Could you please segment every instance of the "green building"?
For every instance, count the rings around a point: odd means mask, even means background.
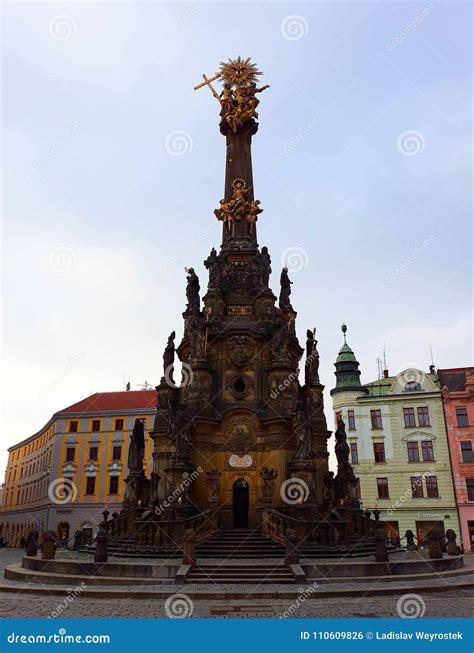
[[[441,524],[444,529],[452,528],[459,538],[460,530],[453,486],[449,447],[440,386],[433,367],[428,373],[418,369],[406,369],[391,377],[386,369],[381,379],[362,385],[360,379],[359,362],[346,341],[346,328],[343,324],[344,342],[335,364],[336,386],[331,391],[334,413],[340,414],[345,423],[353,468],[359,482],[360,497],[363,509],[378,509],[387,525],[387,535],[393,539],[404,536],[407,529],[412,530],[420,543],[427,542],[427,533],[436,524]]]

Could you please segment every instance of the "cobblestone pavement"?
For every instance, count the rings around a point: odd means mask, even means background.
[[[241,600],[219,601],[185,600],[185,609],[188,614],[192,608],[192,617],[282,617],[289,616],[298,618],[311,617],[327,618],[358,617],[398,617],[397,608],[398,595],[381,598],[325,599],[300,599],[300,606],[296,605],[296,601],[272,601],[271,606],[264,600],[245,601]],[[88,617],[101,618],[149,618],[166,617],[164,601],[160,599],[107,599],[75,598],[64,608],[66,601],[59,597],[4,594],[0,596],[0,613],[4,617],[26,618],[59,616],[60,619]],[[424,617],[457,617],[466,618],[474,616],[474,590],[461,590],[450,592],[445,592],[440,596],[429,594],[421,597],[426,605]]]
[[[270,601],[262,599],[207,600],[184,598],[184,612],[195,617],[222,617],[226,618],[257,617],[294,617],[298,618],[313,617],[325,618],[332,617],[398,617],[397,603],[404,591],[408,594],[416,593],[416,582],[409,584],[397,595],[370,597],[361,596],[350,598],[313,598],[314,592],[308,592],[308,586],[304,586],[299,599],[274,599]],[[126,598],[98,598],[75,596],[72,587],[68,598],[46,594],[41,596],[23,593],[0,593],[0,614],[4,617],[56,617],[62,618],[86,617],[109,618],[117,617],[128,618],[152,618],[167,617],[165,610],[165,598],[157,597],[152,599]],[[423,616],[432,618],[447,617],[473,618],[474,614],[474,588],[422,594],[417,603],[424,611]],[[0,574],[3,578],[3,570],[6,565],[20,562],[23,552],[18,549],[0,550]],[[184,594],[201,588],[198,586],[166,586],[168,591]],[[252,591],[252,586],[232,585],[233,589]],[[0,577],[1,584],[20,585]],[[43,586],[47,591],[53,586]],[[468,560],[468,567],[474,561]],[[210,589],[214,586],[201,586]]]

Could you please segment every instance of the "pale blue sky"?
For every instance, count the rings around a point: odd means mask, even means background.
[[[348,339],[361,361],[363,381],[377,378],[376,360],[385,345],[391,373],[413,363],[428,368],[430,344],[438,367],[472,365],[471,320],[471,88],[471,6],[452,3],[143,3],[12,3],[3,5],[3,331],[4,375],[1,459],[4,463],[6,447],[40,429],[52,413],[93,392],[122,389],[124,374],[134,389],[146,379],[156,385],[161,375],[161,356],[168,333],[175,328],[181,337],[186,265],[195,267],[205,287],[204,257],[220,240],[220,227],[213,214],[223,191],[225,142],[218,129],[218,105],[207,89],[192,92],[202,73],[213,74],[220,60],[239,54],[252,57],[264,72],[262,79],[272,87],[261,96],[259,131],[253,145],[255,192],[265,210],[258,222],[259,244],[268,246],[273,260],[272,288],[277,292],[281,256],[288,247],[304,248],[305,268],[291,273],[300,340],[308,327],[318,326],[322,381],[328,390],[334,385],[333,364],[342,341],[340,326],[344,320],[349,326]],[[183,155],[170,155],[165,143],[176,130],[186,131]]]

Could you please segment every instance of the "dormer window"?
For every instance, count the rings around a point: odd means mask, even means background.
[[[413,381],[409,381],[411,382],[406,383],[404,388],[405,392],[408,392],[421,391],[421,387],[420,383]]]

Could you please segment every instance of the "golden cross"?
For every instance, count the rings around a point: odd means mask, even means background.
[[[221,77],[221,73],[217,73],[213,76],[209,80],[205,74],[202,75],[204,82],[195,86],[193,90],[197,90],[205,86],[208,86],[215,98],[220,102],[220,97],[219,95],[214,88],[211,83]]]

